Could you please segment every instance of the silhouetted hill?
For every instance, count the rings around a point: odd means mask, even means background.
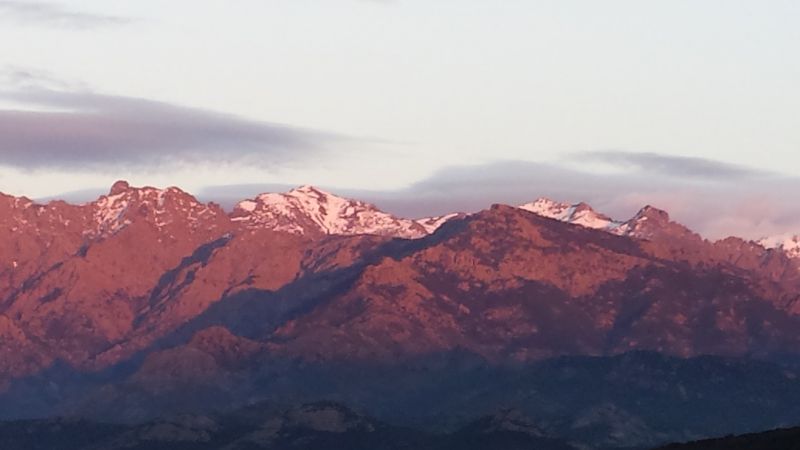
[[[781,429],[758,433],[736,436],[731,436],[705,440],[681,444],[673,444],[660,448],[663,450],[793,450],[800,449],[800,428],[790,428],[788,429]]]
[[[82,421],[48,420],[0,423],[0,446],[5,449],[26,450],[249,450],[264,449],[301,450],[430,450],[463,449],[473,450],[516,449],[571,450],[576,448],[564,442],[547,436],[540,431],[520,425],[521,419],[509,422],[507,412],[495,417],[484,418],[454,433],[442,433],[438,434],[391,426],[359,414],[334,403],[314,403],[279,411],[267,406],[253,406],[225,415],[195,416],[180,416],[173,419],[156,421],[134,426],[108,425]]]

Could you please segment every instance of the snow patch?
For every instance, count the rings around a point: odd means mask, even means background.
[[[620,221],[616,221],[604,215],[598,213],[584,203],[581,203],[572,205],[565,203],[556,202],[546,198],[539,198],[533,202],[521,205],[519,208],[549,218],[589,228],[603,230],[616,233],[625,223]]]
[[[783,251],[788,256],[791,258],[800,258],[800,236],[795,234],[787,233],[788,234],[783,234],[760,239],[757,243],[768,249],[775,249]]]
[[[137,220],[146,220],[160,230],[176,222],[183,221],[188,221],[190,227],[196,228],[205,219],[213,216],[214,212],[207,206],[198,202],[188,195],[176,188],[158,189],[150,187],[138,188],[127,188],[123,190],[119,189],[113,194],[105,196],[88,205],[92,208],[95,227],[85,233],[93,237],[106,237],[117,233]]]
[[[309,185],[304,185],[284,193],[266,193],[237,204],[231,216],[233,220],[251,228],[265,228],[302,235],[312,233],[318,233],[332,235],[354,235],[365,234],[409,238],[419,238],[428,234],[427,228],[414,220],[398,218],[382,211],[370,204],[360,201],[343,198]]]
[[[463,216],[461,213],[451,213],[446,215],[435,217],[425,218],[416,220],[417,223],[423,227],[428,234],[432,234],[437,230],[445,223],[455,218]]]

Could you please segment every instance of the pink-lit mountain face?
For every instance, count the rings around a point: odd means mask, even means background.
[[[106,196],[79,206],[56,201],[42,206],[24,198],[0,196],[0,368],[0,390],[63,363],[79,373],[96,373],[124,363],[140,365],[130,379],[137,382],[202,376],[211,379],[273,356],[312,361],[390,361],[461,349],[495,362],[532,361],[559,355],[611,355],[639,349],[678,355],[763,355],[800,352],[799,266],[793,252],[732,238],[712,243],[671,220],[666,212],[647,206],[628,221],[615,221],[582,204],[566,205],[543,199],[518,207],[498,205],[477,213],[418,219],[398,218],[364,202],[342,198],[307,185],[282,194],[266,194],[238,203],[231,213],[200,201],[179,189],[136,188],[119,181]]]

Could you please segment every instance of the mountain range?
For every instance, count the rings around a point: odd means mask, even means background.
[[[336,400],[406,426],[436,422],[449,431],[503,406],[518,407],[546,422],[543,427],[562,437],[573,432],[583,446],[631,447],[800,423],[800,413],[787,402],[800,396],[794,384],[796,355],[800,354],[800,254],[792,237],[769,238],[756,242],[733,237],[711,242],[672,220],[666,212],[647,205],[628,221],[613,220],[582,203],[571,206],[542,198],[521,206],[494,205],[477,213],[415,219],[398,218],[371,205],[306,186],[241,201],[229,213],[213,203],[204,204],[179,188],[136,188],[121,180],[96,201],[75,205],[60,201],[38,204],[24,197],[0,196],[0,367],[0,418],[17,419],[65,416],[138,423],[165,415],[232,410],[254,401],[279,399],[285,403]],[[722,406],[727,400],[713,388],[693,389],[688,374],[699,375],[740,394],[746,417],[722,424],[695,414],[696,428],[680,421],[676,412],[671,423],[661,423],[651,409],[699,405],[704,395]],[[593,382],[588,374],[633,382],[653,404],[641,405],[619,400],[624,390],[609,392],[586,403],[546,384],[555,379],[584,392]],[[437,392],[438,405],[414,405],[403,397],[425,403],[416,391]],[[767,397],[784,408],[771,414],[758,405]],[[762,385],[765,372],[772,384]],[[548,388],[561,396],[547,397]]]

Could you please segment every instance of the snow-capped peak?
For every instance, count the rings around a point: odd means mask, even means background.
[[[542,216],[585,227],[605,231],[616,235],[644,239],[651,239],[657,236],[664,236],[683,237],[687,236],[698,237],[682,225],[672,222],[666,212],[648,205],[641,209],[630,219],[626,221],[614,220],[595,211],[587,203],[569,204],[556,202],[545,198],[540,198],[535,201],[518,207]]]
[[[409,238],[418,238],[428,234],[428,228],[413,220],[398,218],[382,211],[370,204],[360,201],[343,198],[309,185],[304,185],[284,193],[268,193],[262,194],[253,199],[245,200],[236,205],[231,216],[233,220],[252,228],[266,228],[303,235],[324,234],[346,235],[369,234]]]
[[[542,216],[558,220],[566,221],[569,216],[568,211],[570,207],[569,204],[557,202],[547,198],[541,197],[532,202],[518,206],[521,209],[526,210]]]
[[[590,228],[611,231],[621,226],[623,222],[615,221],[608,217],[595,211],[586,203],[571,204],[556,202],[546,198],[540,198],[532,202],[519,206],[520,209],[526,210],[532,212],[541,216]]]
[[[636,215],[629,220],[616,227],[612,232],[618,235],[633,237],[641,239],[652,239],[656,237],[668,237],[674,239],[702,239],[701,237],[684,226],[671,220],[669,215],[666,211],[647,205],[638,211]]]
[[[87,205],[91,208],[95,226],[93,230],[89,230],[87,234],[94,236],[107,236],[118,232],[138,219],[146,220],[159,229],[175,222],[188,222],[190,226],[197,225],[201,220],[210,218],[218,213],[211,208],[197,201],[194,197],[175,187],[160,189],[152,187],[135,188],[130,186],[126,181],[117,181],[112,187],[108,195],[102,196],[97,200]]]

